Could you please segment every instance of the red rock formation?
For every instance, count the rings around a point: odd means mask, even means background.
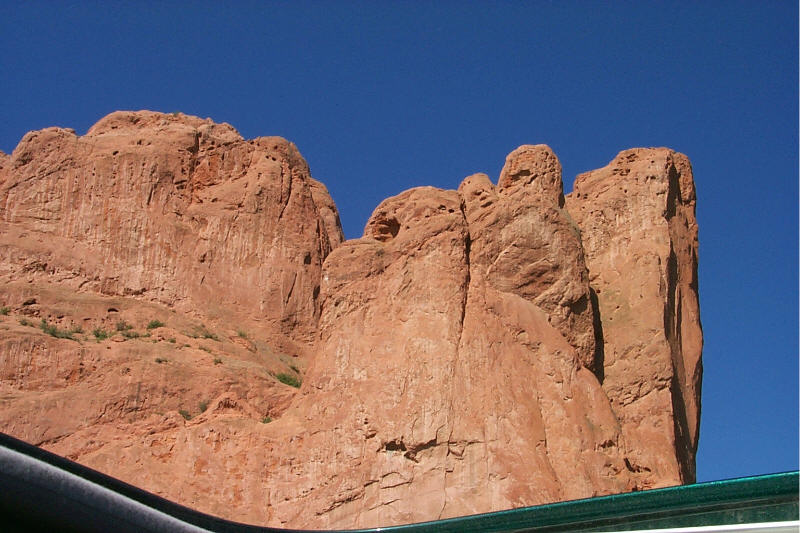
[[[187,313],[212,306],[204,315],[224,315],[238,321],[256,317],[287,337],[309,342],[314,336],[319,307],[316,297],[322,260],[343,239],[334,205],[324,186],[311,179],[306,164],[293,144],[274,136],[245,141],[231,126],[180,114],[116,112],[104,118],[80,138],[71,130],[52,128],[27,134],[12,154],[0,191],[0,230],[5,248],[21,268],[34,263],[45,273],[57,271],[60,285],[112,295],[135,295]]]
[[[603,386],[622,425],[629,468],[634,471],[638,487],[649,488],[694,482],[700,411],[702,333],[699,316],[697,276],[697,225],[695,217],[695,191],[690,162],[684,155],[663,149],[634,149],[621,152],[607,167],[578,176],[574,189],[567,199],[568,208],[580,227],[592,287],[596,290],[604,343]]]
[[[230,126],[179,114],[118,112],[107,116],[80,137],[70,130],[52,128],[27,134],[11,155],[0,158],[0,307],[5,308],[0,338],[0,429],[173,499],[223,515],[238,505],[255,509],[254,502],[233,502],[231,491],[255,494],[249,477],[244,490],[232,480],[222,485],[231,461],[246,465],[238,459],[200,458],[190,468],[179,461],[175,436],[211,417],[258,429],[266,418],[279,416],[296,390],[275,379],[281,373],[294,377],[303,368],[319,317],[319,286],[322,261],[343,236],[334,204],[323,185],[313,180],[295,146],[277,136],[246,141]],[[210,473],[193,483],[191,472],[207,460]],[[236,409],[214,410],[218,397],[233,398]],[[39,327],[43,319],[53,335],[79,329],[70,340],[49,335]],[[237,516],[256,522],[264,513],[245,511]],[[166,325],[148,330],[147,324],[156,319]],[[231,443],[239,450],[247,443]]]
[[[600,295],[600,315],[593,302],[579,230],[564,208],[559,162],[546,146],[523,146],[509,155],[496,188],[484,174],[467,177],[457,193],[428,188],[414,189],[381,203],[367,224],[364,238],[341,245],[325,262],[319,354],[308,374],[305,394],[294,403],[285,420],[295,429],[290,463],[269,468],[271,522],[306,527],[348,527],[410,522],[680,483],[691,479],[661,465],[693,469],[696,441],[670,434],[670,427],[651,438],[647,424],[672,424],[679,405],[697,405],[699,399],[689,387],[662,398],[643,425],[643,413],[617,409],[614,346],[616,330],[605,327],[604,296]],[[636,369],[624,369],[624,375],[640,385],[628,395],[647,406],[654,398],[641,384],[665,366],[655,358]],[[631,320],[625,323],[627,338],[648,339],[654,334]],[[631,238],[645,248],[668,237],[655,231]],[[652,300],[638,310],[643,319],[661,320]],[[657,203],[656,191],[640,191],[642,203]],[[622,283],[638,282],[639,270],[621,274]],[[681,224],[693,224],[691,209],[686,208]],[[683,289],[687,297],[696,299],[696,285]],[[668,357],[683,361],[680,344]],[[663,291],[659,309],[673,306]],[[658,295],[659,280],[645,279]],[[698,325],[696,314],[678,319]],[[679,208],[674,194],[663,203]],[[606,228],[616,239],[620,229]]]
[[[361,239],[343,242],[335,206],[292,144],[276,137],[244,142],[232,128],[192,117],[143,113],[112,113],[82,137],[54,128],[27,135],[13,154],[0,160],[0,305],[8,307],[0,322],[0,429],[200,510],[247,522],[294,527],[355,527],[397,524],[679,483],[693,479],[698,420],[701,336],[697,308],[694,190],[686,157],[663,150],[624,152],[610,167],[579,177],[574,193],[564,199],[559,161],[547,146],[522,146],[510,154],[496,186],[482,173],[466,178],[456,192],[420,187],[384,201],[374,212]],[[90,330],[112,331],[123,320],[152,336],[135,338],[123,328],[110,339],[93,339]],[[305,376],[301,393],[275,380],[280,373]],[[85,329],[72,340],[52,337],[78,325]],[[42,318],[61,329],[35,328]],[[154,317],[165,324],[145,329]]]

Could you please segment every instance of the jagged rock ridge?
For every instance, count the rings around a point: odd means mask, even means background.
[[[579,176],[573,193],[564,198],[559,159],[545,145],[523,146],[509,154],[496,187],[483,173],[467,177],[455,192],[421,186],[386,200],[373,212],[362,238],[343,242],[334,203],[291,144],[276,137],[244,142],[231,127],[191,117],[141,112],[111,114],[82,137],[58,128],[28,134],[11,156],[0,159],[0,222],[2,226],[0,295],[11,314],[65,324],[79,314],[88,326],[111,326],[111,300],[134,322],[156,312],[170,319],[156,331],[165,342],[56,339],[4,317],[0,339],[15,355],[0,359],[0,428],[170,498],[208,512],[251,522],[293,527],[361,527],[404,523],[693,481],[698,433],[702,340],[697,303],[695,193],[688,158],[663,148],[623,151],[608,167]],[[201,319],[226,333],[211,354],[186,331]],[[181,397],[214,398],[189,420],[177,414]],[[274,378],[300,373],[305,381],[297,394]],[[184,350],[170,349],[170,334],[190,342]],[[48,358],[59,360],[59,372],[41,370]],[[151,359],[161,352],[176,360],[163,365]],[[73,415],[69,423],[51,421],[65,413]],[[180,375],[182,387],[167,385]]]

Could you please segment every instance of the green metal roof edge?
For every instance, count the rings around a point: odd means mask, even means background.
[[[492,531],[579,532],[608,530],[641,529],[660,527],[679,527],[790,520],[798,520],[798,497],[800,475],[796,472],[782,473],[679,486],[543,505],[442,520],[382,528],[356,530],[366,533],[376,531],[406,533]]]

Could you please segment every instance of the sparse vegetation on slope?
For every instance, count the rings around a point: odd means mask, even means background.
[[[293,387],[298,388],[301,386],[301,380],[297,377],[291,374],[285,373],[279,373],[274,376],[280,381],[280,382]]]
[[[78,333],[82,333],[82,329],[79,327],[74,327],[68,330],[63,330],[54,325],[49,324],[46,319],[43,318],[40,323],[40,329],[45,333],[54,337],[75,340],[74,335]]]

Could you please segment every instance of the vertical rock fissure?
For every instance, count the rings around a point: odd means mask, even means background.
[[[471,291],[471,282],[472,278],[471,269],[471,235],[468,220],[464,208],[464,201],[460,199],[460,211],[466,231],[464,239],[465,276],[456,343],[451,374],[451,378],[458,374],[460,364],[461,346],[464,330],[467,309]],[[443,468],[442,491],[443,491],[442,506],[437,516],[437,520],[442,517],[448,504],[447,490],[448,486],[448,470],[449,450],[456,421],[456,417],[453,407],[455,399],[455,380],[450,378],[449,383],[448,411],[446,420],[450,427],[448,433],[447,442],[441,444],[447,447]]]
[[[551,478],[556,482],[559,499],[563,496],[564,488],[563,481],[558,474],[551,461],[549,443],[548,419],[545,412],[542,409],[543,397],[541,391],[541,385],[536,379],[536,394],[537,400],[536,402],[539,413],[539,417],[543,422],[543,427],[544,437],[542,442],[543,454],[543,458]],[[538,371],[536,375],[542,375]]]
[[[188,172],[187,180],[192,181],[198,161],[199,155],[199,146],[200,134],[198,130],[194,130],[194,143],[193,148],[190,152],[190,156],[188,168]]]
[[[680,291],[678,261],[671,243],[667,264],[667,302],[665,308],[664,327],[670,351],[673,375],[670,381],[670,390],[673,408],[673,420],[675,439],[675,450],[680,468],[680,475],[682,483],[691,483],[695,481],[689,445],[691,438],[688,425],[688,416],[684,399],[686,391],[684,362],[681,351],[682,342],[681,337],[681,326],[682,304]]]
[[[670,383],[670,392],[675,412],[673,416],[675,439],[675,450],[678,460],[678,464],[680,468],[681,483],[694,483],[696,479],[691,455],[689,447],[690,437],[686,414],[686,409],[683,397],[683,392],[676,376],[674,376]]]
[[[598,298],[596,291],[590,285],[589,289],[591,310],[593,319],[593,323],[595,344],[595,351],[594,358],[595,364],[592,370],[601,386],[605,377],[605,372],[604,368],[605,362],[605,346],[603,332],[602,320]]]
[[[281,166],[281,199],[280,197],[281,204],[277,219],[281,222],[285,211],[290,202],[293,188],[294,173],[291,168],[284,169],[285,165],[283,163]],[[286,183],[284,187],[284,179],[286,179]],[[286,189],[284,199],[284,188]]]
[[[462,214],[464,218],[464,223],[467,228],[467,231],[464,242],[465,252],[465,284],[463,294],[459,324],[459,332],[456,347],[456,361],[457,363],[458,350],[460,346],[463,333],[464,325],[471,286],[472,273],[471,272],[471,260],[470,256],[471,252],[471,235],[470,235],[468,222],[462,206]]]

